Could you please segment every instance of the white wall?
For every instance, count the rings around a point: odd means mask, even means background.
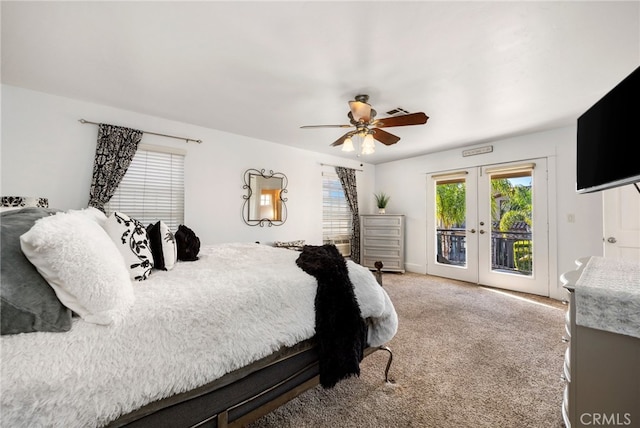
[[[187,148],[185,179],[186,203],[185,224],[193,228],[204,243],[243,242],[304,239],[311,244],[321,244],[321,163],[335,164],[364,170],[358,173],[360,213],[375,213],[374,191],[384,191],[392,196],[387,213],[406,214],[406,268],[410,271],[426,273],[426,173],[443,170],[545,156],[549,158],[549,166],[551,290],[552,297],[563,297],[563,291],[556,286],[558,274],[574,268],[573,262],[578,257],[602,254],[602,206],[600,193],[581,195],[575,194],[575,126],[493,142],[493,153],[463,158],[459,149],[374,166],[297,149],[290,147],[104,106],[46,94],[2,84],[2,125],[0,194],[48,197],[52,206],[64,209],[86,207],[88,199],[97,131],[95,125],[84,125],[77,122],[80,118],[204,140],[201,145],[149,135],[143,136],[143,143]],[[289,216],[285,224],[277,227],[250,227],[242,221],[243,172],[250,167],[285,173],[289,180],[287,208]],[[574,224],[567,221],[569,213],[575,216]]]
[[[357,173],[359,202],[362,207],[372,206],[374,166],[263,141],[196,126],[6,85],[2,85],[1,195],[15,195],[49,197],[50,206],[65,209],[87,207],[97,133],[97,126],[78,122],[79,118],[202,140],[202,144],[192,143],[145,134],[142,143],[186,148],[187,152],[185,162],[185,224],[194,230],[203,243],[244,242],[304,239],[310,244],[320,244],[322,240],[321,223],[322,199],[321,162],[364,170]],[[282,226],[264,227],[246,225],[242,220],[243,188],[243,174],[248,168],[264,169],[284,173],[289,179],[287,198],[288,219]]]
[[[575,191],[575,127],[567,127],[551,131],[529,134],[525,136],[496,141],[471,147],[493,146],[493,152],[481,155],[462,157],[462,149],[450,150],[409,159],[377,165],[375,171],[376,191],[384,191],[392,196],[387,213],[406,214],[406,270],[425,273],[427,269],[426,242],[426,173],[519,160],[547,157],[549,172],[548,192],[549,200],[549,221],[550,293],[553,298],[564,298],[564,293],[557,278],[563,272],[574,269],[574,259],[590,255],[602,255],[602,200],[600,194],[577,195]],[[575,223],[568,222],[569,213],[574,215]]]

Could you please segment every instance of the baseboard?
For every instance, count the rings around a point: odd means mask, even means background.
[[[427,272],[426,265],[424,264],[419,264],[405,263],[405,270],[408,272],[424,274],[428,273]]]

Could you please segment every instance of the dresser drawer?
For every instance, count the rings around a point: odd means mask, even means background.
[[[365,247],[365,249],[370,247],[393,248],[400,249],[402,245],[402,241],[400,238],[386,239],[370,237],[363,237],[363,244]]]
[[[370,227],[365,227],[363,230],[363,236],[366,238],[377,238],[390,239],[388,238],[400,239],[402,236],[402,229],[395,227],[388,228]]]
[[[564,377],[567,382],[571,382],[570,360],[570,347],[567,347],[565,354],[563,368],[564,373]]]
[[[402,217],[398,216],[375,215],[373,216],[363,216],[363,225],[365,228],[374,227],[380,227],[384,228],[395,227],[400,229],[402,222]]]
[[[404,272],[404,268],[403,264],[399,258],[380,258],[382,257],[375,258],[367,257],[363,257],[362,262],[364,266],[371,268],[375,268],[375,262],[379,261],[383,263],[383,270],[395,271],[399,271]]]
[[[401,259],[401,248],[387,248],[369,247],[365,247],[362,252],[362,255],[366,258],[375,258],[379,259],[384,258],[396,258]]]
[[[570,406],[569,399],[570,394],[569,391],[569,384],[566,384],[564,390],[563,394],[562,413],[563,420],[566,428],[571,428],[571,425],[569,415],[569,410]]]

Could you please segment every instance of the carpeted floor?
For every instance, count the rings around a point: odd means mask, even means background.
[[[566,307],[555,300],[500,291],[436,277],[409,273],[405,274],[384,274],[384,286],[393,301],[399,316],[399,330],[395,338],[388,344],[395,354],[390,374],[395,383],[384,383],[383,375],[388,353],[379,351],[369,356],[361,363],[361,377],[344,380],[332,389],[314,388],[251,424],[249,428],[285,427],[405,427],[464,428],[468,427],[515,428],[528,427],[551,428],[562,427],[561,407],[563,386],[561,375],[565,346],[561,341]]]

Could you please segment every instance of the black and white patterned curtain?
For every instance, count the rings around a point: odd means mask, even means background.
[[[351,258],[355,263],[360,263],[360,224],[356,182],[356,171],[353,169],[341,167],[334,167],[339,178],[347,200],[351,210],[352,218],[351,252]]]
[[[135,154],[143,132],[134,129],[105,124],[99,124],[98,136],[94,163],[92,183],[90,188],[89,205],[104,212],[104,205],[110,200],[128,168]]]

